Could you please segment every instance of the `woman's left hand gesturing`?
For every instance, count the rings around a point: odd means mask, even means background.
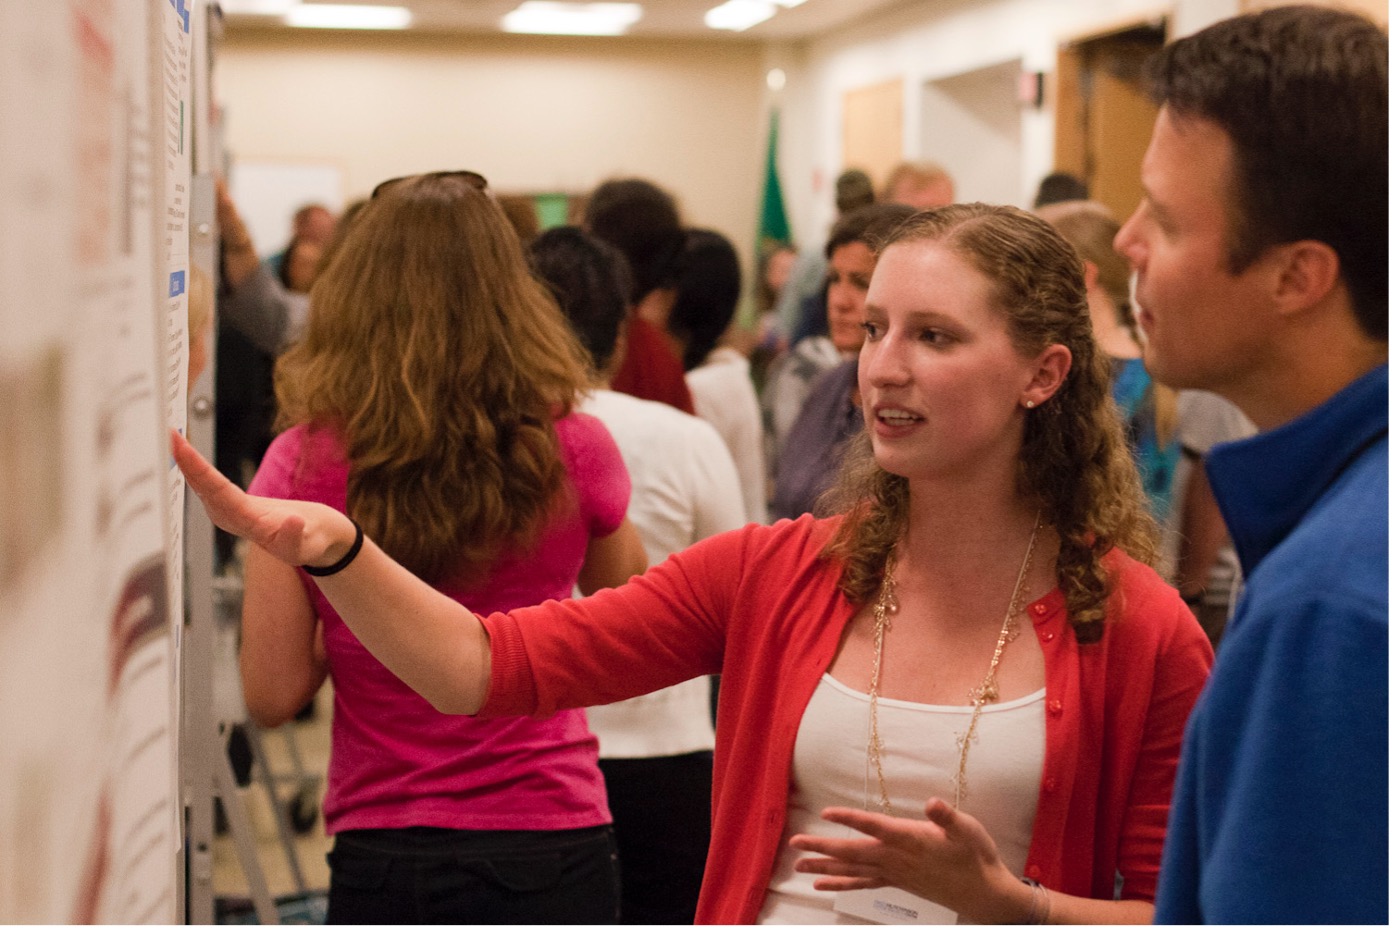
[[[843,891],[889,886],[899,888],[955,911],[965,919],[988,923],[1019,923],[1032,914],[1032,891],[1011,873],[998,856],[997,846],[979,821],[935,797],[926,804],[926,821],[893,817],[858,809],[828,808],[822,812],[823,819],[852,828],[866,837],[839,839],[801,834],[792,837],[791,847],[823,856],[800,858],[795,866],[798,871],[826,876],[814,881],[816,890]]]

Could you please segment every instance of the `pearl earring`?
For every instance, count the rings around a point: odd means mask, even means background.
[[[1031,409],[1035,407],[1036,403],[1032,400],[1028,400],[1024,403],[1026,408]]]

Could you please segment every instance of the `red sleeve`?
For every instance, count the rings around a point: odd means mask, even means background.
[[[1119,871],[1124,879],[1122,898],[1153,901],[1155,893],[1184,728],[1212,667],[1213,651],[1203,630],[1175,593],[1169,589],[1166,601],[1155,605],[1170,616],[1155,656],[1152,687],[1119,843]]]
[[[619,588],[602,590],[589,597],[494,614],[482,619],[491,640],[490,694],[480,715],[548,715],[557,710],[614,702],[720,670],[729,622],[747,562],[748,549],[762,526],[749,526],[708,539],[680,552]]]

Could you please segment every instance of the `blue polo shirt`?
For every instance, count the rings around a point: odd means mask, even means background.
[[[1213,449],[1206,468],[1247,577],[1246,589],[1185,733],[1156,904],[1158,923],[1386,923],[1388,911],[1388,365],[1381,365],[1310,412],[1270,432]]]

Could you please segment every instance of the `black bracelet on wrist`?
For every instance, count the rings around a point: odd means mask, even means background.
[[[331,565],[324,567],[317,567],[309,565],[302,565],[301,569],[311,576],[320,577],[326,577],[337,573],[343,570],[353,561],[360,551],[364,542],[364,532],[357,522],[350,519],[355,529],[355,538],[351,546],[344,556]]]

